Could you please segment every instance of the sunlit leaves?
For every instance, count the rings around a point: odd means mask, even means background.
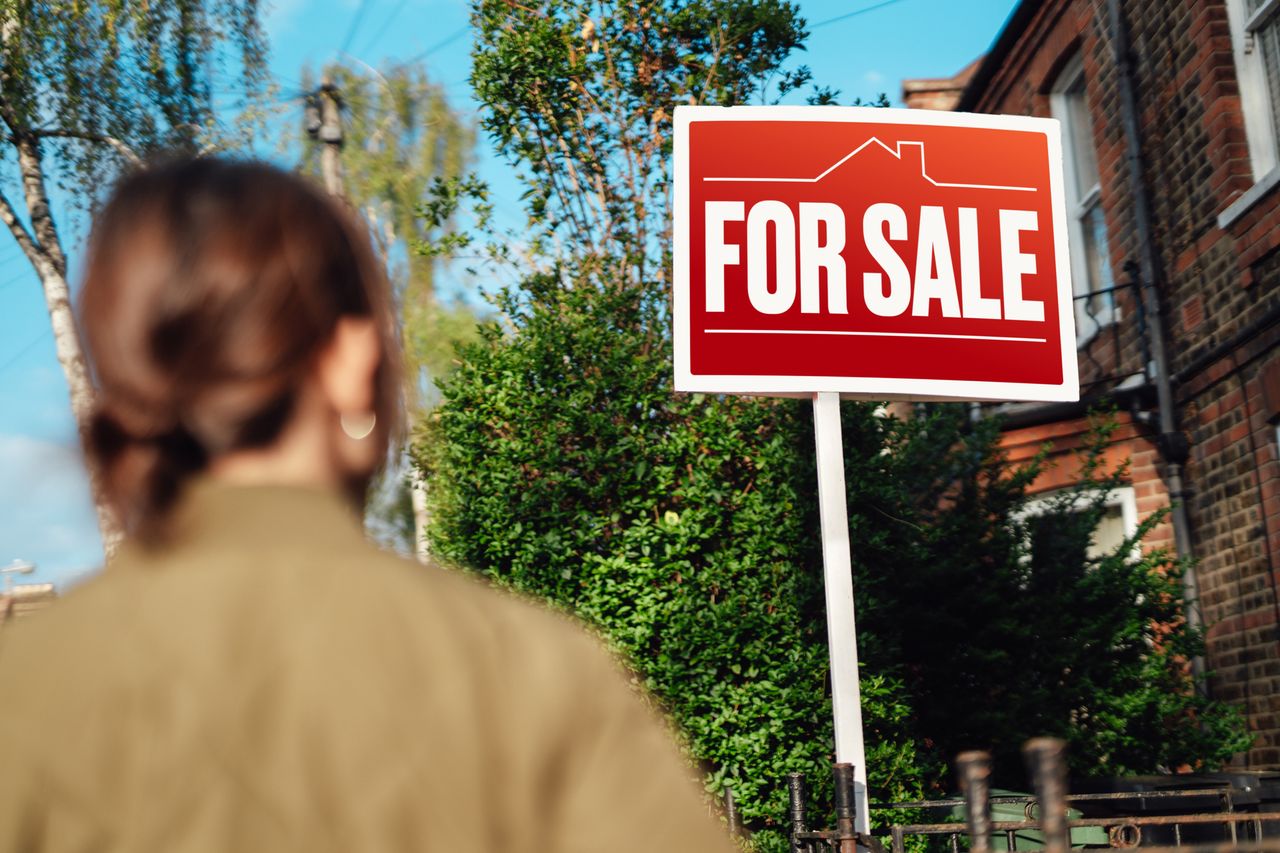
[[[532,4],[479,0],[472,7],[477,33],[472,83],[485,108],[482,125],[502,153],[522,170],[527,183],[531,226],[556,237],[554,243],[581,268],[597,272],[616,285],[661,292],[667,269],[670,124],[676,104],[742,104],[761,94],[780,65],[804,38],[803,21],[788,0],[681,0],[677,2],[595,2],[591,0],[546,0]]]
[[[431,474],[437,553],[576,613],[600,628],[635,666],[641,680],[679,720],[695,757],[706,764],[711,790],[731,787],[754,829],[765,831],[785,815],[785,774],[797,770],[809,773],[822,797],[832,749],[820,559],[814,535],[812,462],[804,450],[812,429],[805,407],[793,401],[708,398],[671,393],[668,353],[657,341],[634,331],[645,308],[633,292],[577,286],[569,270],[529,278],[522,290],[499,299],[505,322],[487,325],[482,342],[462,350],[458,372],[443,384],[445,402],[418,443],[419,461]],[[870,670],[863,689],[877,791],[898,798],[919,793],[924,766],[906,730],[911,719],[905,691],[892,671]],[[865,424],[870,407],[861,406],[856,423]]]
[[[218,97],[237,93],[245,103],[262,94],[265,86],[265,38],[261,30],[257,0],[154,0],[142,4],[111,0],[42,3],[35,0],[5,0],[0,6],[4,43],[0,65],[0,116],[12,136],[48,129],[94,137],[111,136],[142,156],[165,148],[193,152],[239,131],[220,124]],[[72,183],[90,201],[121,162],[118,151],[92,138],[71,136],[51,138],[41,144],[59,167],[64,183]]]
[[[463,303],[437,291],[438,274],[447,257],[462,255],[471,242],[470,231],[459,233],[452,229],[461,199],[484,189],[473,179],[460,178],[472,160],[475,135],[473,124],[451,103],[443,87],[429,78],[421,67],[394,65],[379,69],[336,64],[325,69],[325,75],[342,95],[345,143],[342,156],[347,198],[368,223],[371,233],[386,261],[400,308],[411,406],[416,415],[434,396],[434,381],[452,369],[453,343],[473,337],[474,313]],[[318,145],[306,145],[301,169],[318,177],[320,173]],[[303,81],[310,89],[313,75],[305,71]]]

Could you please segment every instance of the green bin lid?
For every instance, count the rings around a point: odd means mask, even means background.
[[[1014,830],[1012,849],[1008,842],[1008,832],[993,831],[992,850],[1005,851],[1038,850],[1044,847],[1043,834],[1037,829]],[[992,820],[998,822],[1022,822],[1035,819],[1037,815],[1033,806],[1029,817],[1026,808],[1022,803],[992,803],[991,808]],[[1082,848],[1088,846],[1110,846],[1107,834],[1103,827],[1077,827],[1070,830],[1072,848]],[[992,789],[990,794],[992,798],[1005,797],[1032,797],[1029,793],[999,789]],[[963,806],[956,806],[951,813],[951,819],[958,822],[966,820]],[[1068,819],[1078,819],[1084,815],[1078,809],[1068,808]]]

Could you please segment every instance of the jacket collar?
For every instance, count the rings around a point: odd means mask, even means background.
[[[352,544],[364,540],[363,524],[358,509],[339,491],[319,486],[285,485],[233,485],[203,475],[187,485],[165,528],[164,536],[157,547],[144,549],[154,556],[181,549],[259,549],[267,546],[294,545],[321,548]]]

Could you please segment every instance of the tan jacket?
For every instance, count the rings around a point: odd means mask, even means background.
[[[233,488],[198,483],[175,517],[173,543],[156,554],[126,548],[110,571],[77,589],[58,605],[0,632],[0,851],[445,851],[723,853],[732,847],[700,798],[667,734],[630,690],[607,656],[568,620],[484,587],[456,573],[410,564],[367,545],[356,517],[331,493],[289,488]]]

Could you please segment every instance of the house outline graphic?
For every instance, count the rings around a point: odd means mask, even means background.
[[[921,141],[900,141],[895,148],[872,136],[815,177],[702,177],[703,182],[772,183],[817,183],[873,144],[877,145],[896,159],[903,160],[903,149],[907,147],[915,147],[919,149],[921,169],[921,176],[933,186],[941,188],[970,189],[1027,192],[1037,192],[1037,187],[941,182],[928,175],[925,165],[925,144]]]

